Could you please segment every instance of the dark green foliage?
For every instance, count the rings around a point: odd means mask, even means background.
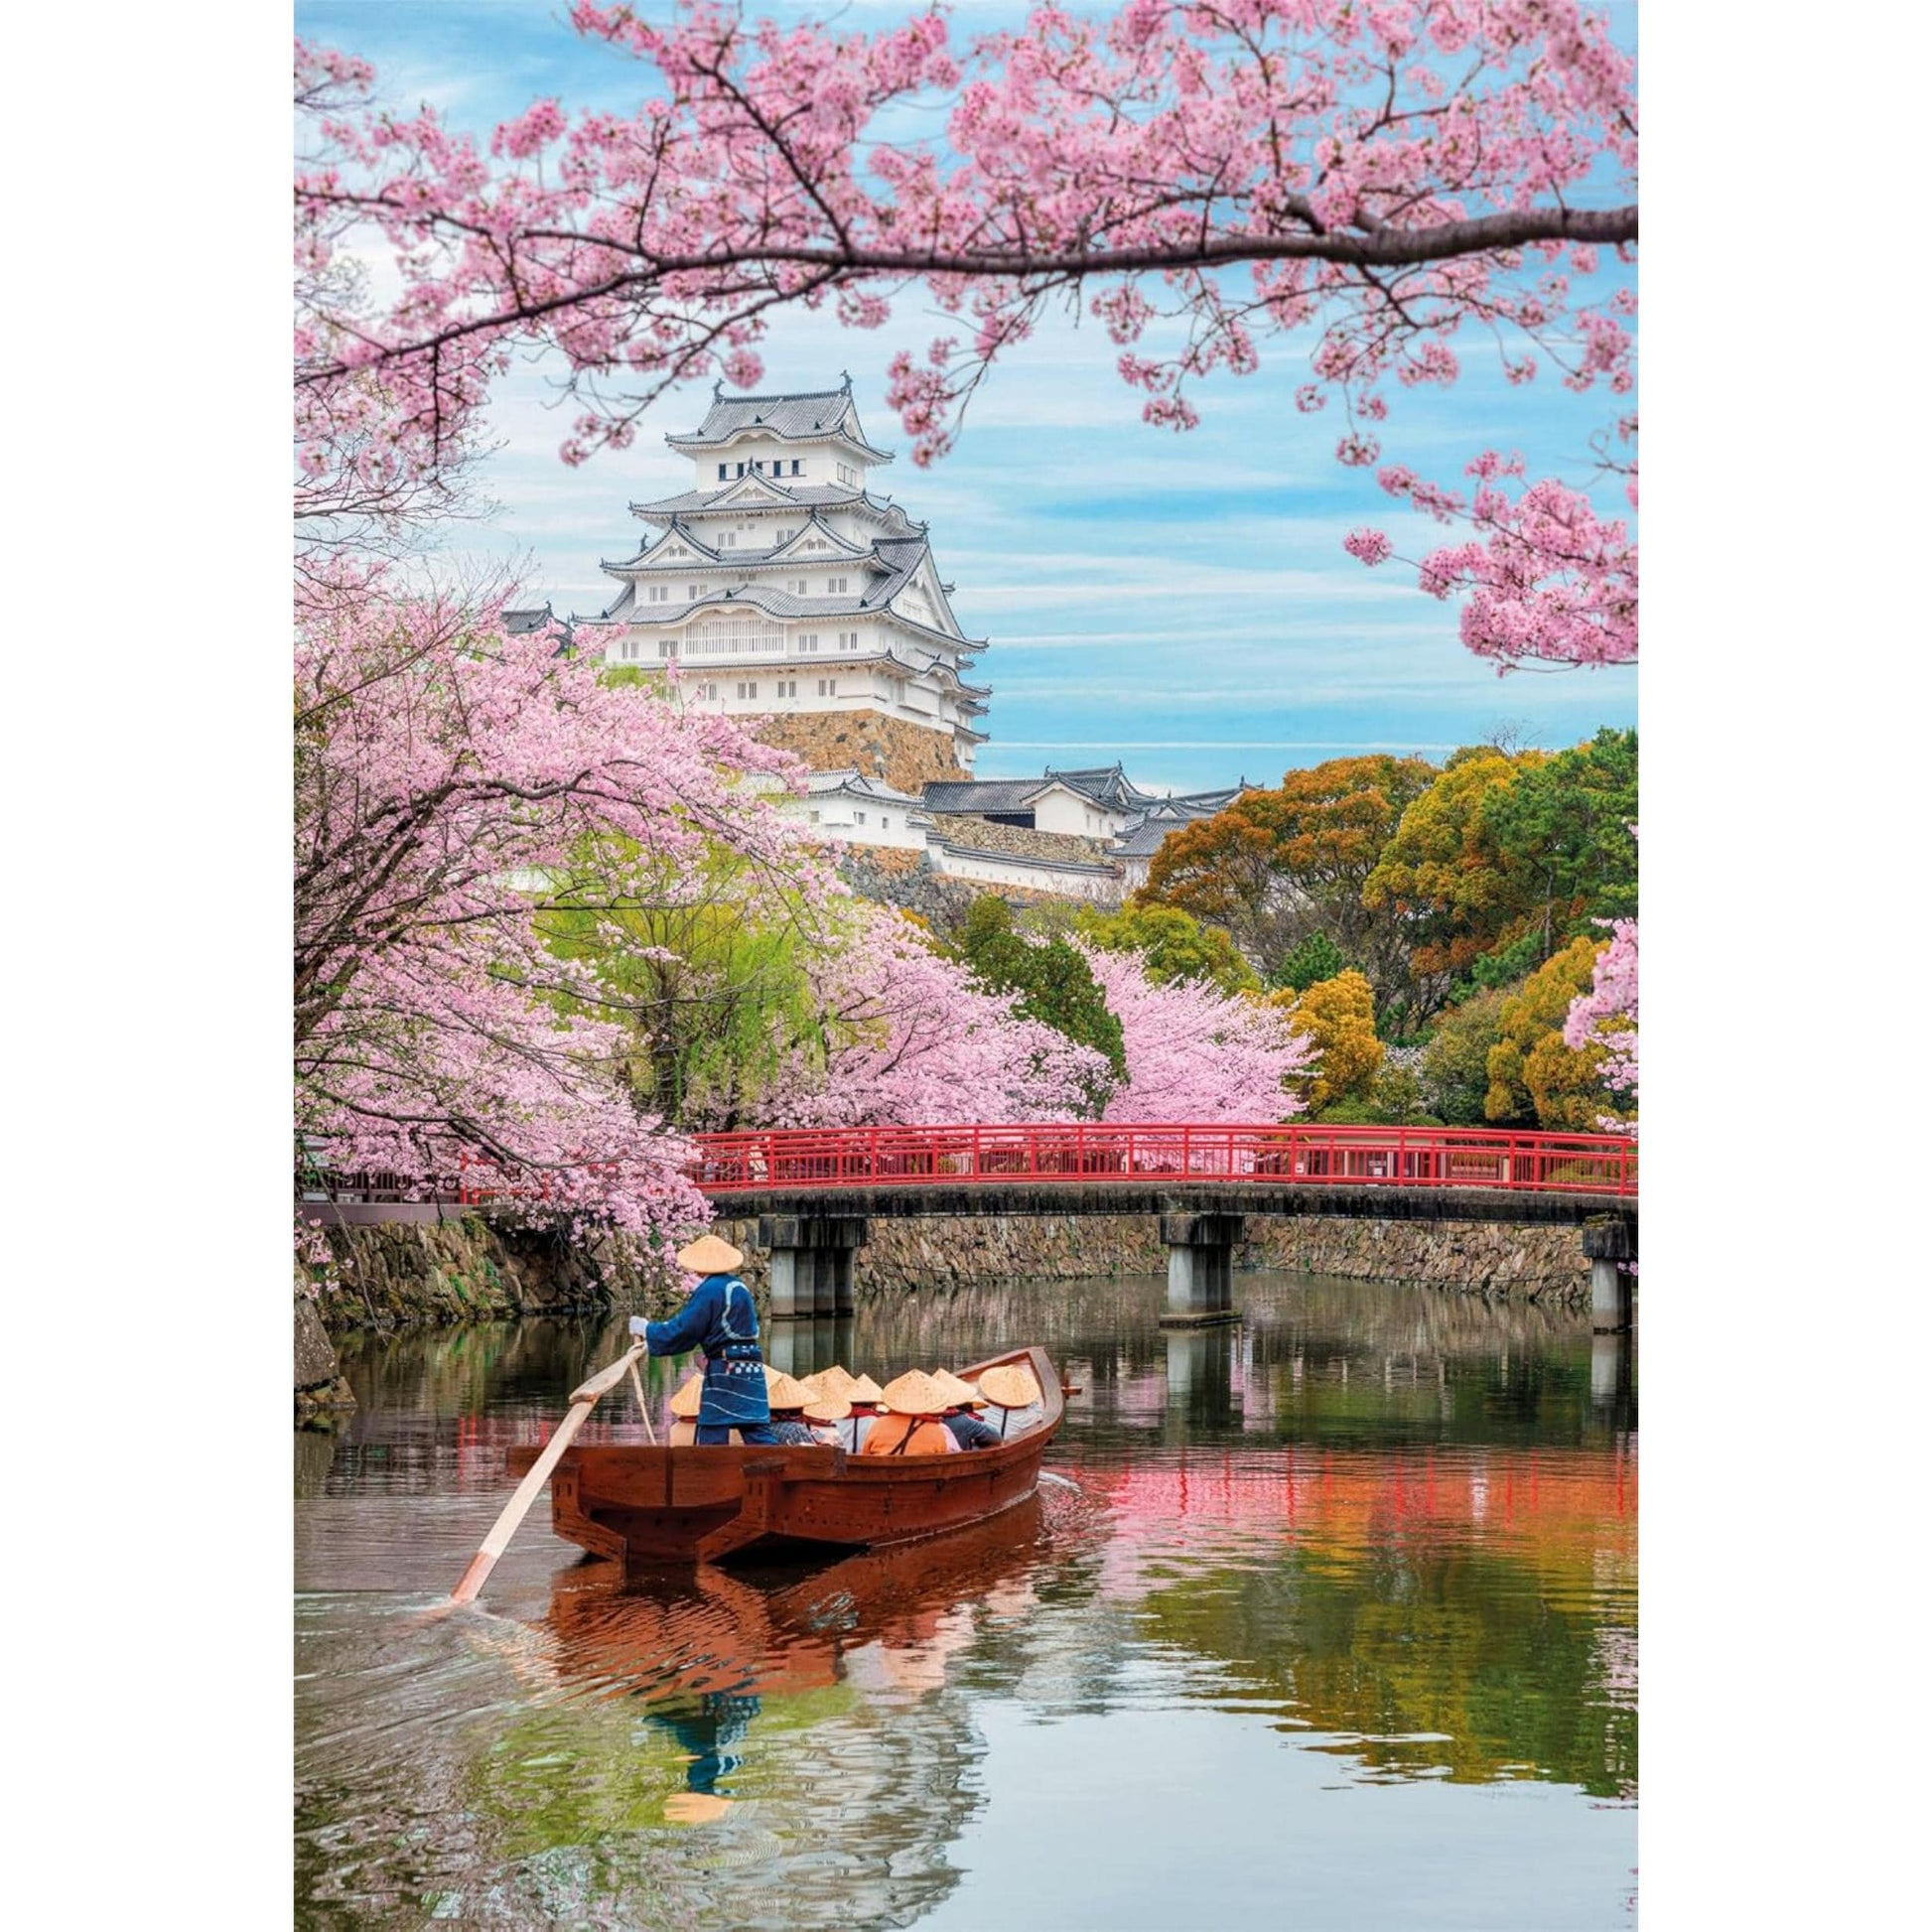
[[[1155,985],[1206,981],[1227,994],[1260,990],[1261,982],[1223,927],[1204,924],[1179,907],[1154,903],[1132,903],[1111,914],[1084,907],[1076,917],[1074,930],[1104,950],[1139,953],[1146,978]]]
[[[1638,812],[1638,748],[1636,731],[1602,728],[1588,742],[1556,755],[1524,771],[1515,784],[1486,799],[1481,826],[1532,904],[1530,929],[1539,935],[1540,952],[1528,965],[1540,964],[1572,938],[1592,930],[1592,920],[1633,915],[1637,908],[1637,845],[1631,826]]]
[[[1003,899],[987,894],[974,901],[959,931],[955,952],[988,991],[1017,993],[1019,1010],[1076,1042],[1096,1049],[1107,1061],[1116,1079],[1126,1077],[1124,1038],[1119,1019],[1107,1008],[1103,992],[1078,950],[1062,938],[1033,944],[1015,929],[1012,909]]]
[[[1324,931],[1317,930],[1311,933],[1281,959],[1270,976],[1271,984],[1279,988],[1291,988],[1302,993],[1317,983],[1333,978],[1347,968],[1349,963],[1338,946]]]

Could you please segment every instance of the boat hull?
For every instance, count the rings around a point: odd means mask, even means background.
[[[633,1565],[714,1561],[743,1554],[771,1557],[791,1548],[825,1553],[886,1548],[950,1532],[994,1518],[1035,1495],[1042,1457],[1062,1418],[1058,1375],[1041,1350],[1029,1348],[973,1365],[968,1378],[1003,1361],[1031,1365],[1045,1397],[1039,1422],[996,1448],[938,1456],[867,1456],[832,1448],[709,1448],[572,1444],[550,1475],[553,1529],[559,1536],[603,1557]],[[536,1445],[507,1451],[508,1474],[523,1475],[542,1451]]]

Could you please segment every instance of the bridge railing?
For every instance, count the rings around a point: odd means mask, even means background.
[[[944,1185],[1034,1178],[1125,1183],[1167,1176],[1231,1182],[1504,1188],[1514,1191],[1634,1195],[1637,1191],[1636,1142],[1623,1136],[1383,1126],[1149,1124],[881,1127],[702,1135],[692,1177],[709,1194],[775,1188]]]

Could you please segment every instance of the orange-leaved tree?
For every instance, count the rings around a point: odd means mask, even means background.
[[[1221,812],[1172,833],[1155,855],[1141,900],[1177,906],[1202,921],[1226,927],[1248,957],[1268,973],[1290,949],[1313,931],[1323,932],[1360,968],[1385,1006],[1393,1003],[1416,1020],[1425,1019],[1409,969],[1408,944],[1401,917],[1363,901],[1363,888],[1408,807],[1436,778],[1436,768],[1422,759],[1380,755],[1336,759],[1286,774],[1279,788],[1247,792]]]
[[[1312,1039],[1320,1054],[1307,1097],[1316,1113],[1338,1101],[1369,1098],[1385,1057],[1385,1046],[1375,1032],[1373,992],[1365,975],[1351,969],[1313,985],[1298,996],[1291,989],[1269,995],[1269,1003],[1289,1010],[1291,1028]]]
[[[1604,1077],[1605,1050],[1594,1042],[1580,1050],[1565,1044],[1563,1030],[1571,1006],[1590,984],[1595,957],[1607,942],[1581,936],[1539,968],[1502,1007],[1499,1038],[1488,1054],[1489,1087],[1484,1110],[1489,1121],[1534,1123],[1558,1131],[1593,1132],[1614,1104]]]

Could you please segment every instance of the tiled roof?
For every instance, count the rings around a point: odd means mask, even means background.
[[[878,450],[863,437],[849,385],[835,390],[775,395],[724,396],[718,390],[702,424],[696,432],[668,435],[665,441],[675,448],[689,450],[717,446],[740,434],[752,431],[773,435],[785,441],[808,440],[840,434],[881,462],[892,460],[889,453]]]
[[[1041,779],[1020,779],[965,781],[930,781],[921,790],[927,809],[942,813],[978,815],[993,812],[1010,812],[1026,809],[1041,786]]]
[[[887,500],[872,497],[869,492],[841,484],[807,483],[786,484],[762,479],[767,488],[780,492],[781,500],[767,504],[750,503],[741,506],[745,513],[774,512],[795,507],[829,507],[865,501],[883,513],[897,509],[903,519],[903,510]],[[645,502],[631,501],[628,506],[633,514],[653,520],[687,515],[719,507],[719,499],[737,486],[735,481],[708,490],[689,489],[670,496]]]
[[[1114,841],[1113,850],[1121,857],[1151,857],[1171,833],[1178,829],[1182,821],[1150,817]]]
[[[860,773],[855,766],[840,770],[809,773],[807,779],[807,795],[818,796],[841,791],[870,797],[885,802],[916,808],[921,801],[915,796],[898,790],[881,780]]]

